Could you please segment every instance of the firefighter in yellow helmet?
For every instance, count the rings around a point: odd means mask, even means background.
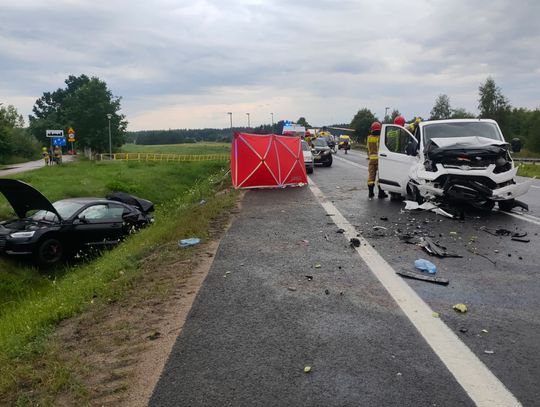
[[[42,150],[42,158],[44,159],[45,165],[46,166],[48,166],[50,161],[50,156],[47,148],[45,147],[43,147]]]
[[[369,193],[368,197],[371,199],[374,197],[374,189],[376,181],[378,166],[378,155],[380,135],[381,127],[381,123],[377,122],[373,122],[371,126],[367,141],[368,161],[369,159],[368,168],[368,181],[367,181]],[[380,188],[380,185],[378,185],[378,198],[386,198],[387,194]]]

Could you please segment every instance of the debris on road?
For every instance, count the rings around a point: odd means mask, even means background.
[[[526,239],[518,237],[512,237],[511,239],[512,241],[516,241],[525,243],[529,243],[530,241],[530,239]]]
[[[309,275],[304,276],[306,277],[308,281],[312,281],[313,280],[313,276]]]
[[[327,295],[331,294],[330,293],[328,289],[325,289],[325,294]]]
[[[321,264],[315,264],[314,268],[318,269],[321,268]]]
[[[425,259],[417,259],[414,264],[416,268],[420,270],[425,271],[431,274],[435,274],[437,272],[437,268],[434,264],[429,261]]]
[[[354,237],[350,239],[350,243],[351,247],[360,247],[361,243],[359,239]]]
[[[484,353],[489,354],[493,354],[496,353],[492,350],[484,350]]]
[[[441,315],[437,312],[432,312],[432,317],[437,318],[441,317],[439,316]]]
[[[468,331],[468,329],[463,327],[458,330],[463,333],[467,333]]]
[[[158,331],[156,331],[146,337],[148,339],[152,341],[157,339],[161,337],[161,333]]]
[[[464,257],[459,254],[447,251],[447,248],[443,246],[438,242],[433,241],[430,237],[423,237],[407,234],[400,236],[400,239],[406,243],[413,244],[423,248],[428,254],[440,257],[452,257],[459,258]]]
[[[456,303],[453,307],[454,310],[461,313],[466,313],[468,310],[467,306],[465,304],[459,303],[457,305]]]
[[[449,284],[449,280],[442,278],[424,274],[425,273],[420,273],[407,270],[403,270],[399,271],[396,271],[396,275],[397,274],[403,277],[429,282],[442,285],[446,285],[445,286]]]
[[[305,366],[304,369],[304,373],[310,373],[312,369],[311,366]]]
[[[374,226],[371,228],[375,231],[382,230],[387,230],[387,228],[383,226]]]
[[[179,247],[184,248],[194,246],[200,243],[201,240],[198,238],[188,238],[186,239],[180,239],[178,243]]]
[[[292,292],[297,291],[297,288],[295,287],[289,286],[291,287],[288,287],[289,292],[290,291],[294,291]]]
[[[422,204],[417,203],[419,202],[404,200],[405,205],[404,210],[410,211],[415,210],[424,210],[433,212],[442,216],[448,217],[453,219],[457,217],[441,208],[437,205],[431,202],[425,202]],[[458,217],[461,218],[461,216]]]
[[[522,232],[518,231],[514,232],[510,230],[502,228],[489,228],[485,226],[481,226],[480,229],[481,230],[492,235],[497,236],[510,236],[513,238],[522,238],[527,236],[527,232]]]
[[[336,233],[342,234],[346,231],[344,229],[340,228],[337,230],[336,229]]]
[[[379,218],[381,219],[380,220],[384,221],[388,221],[388,217],[383,216]]]
[[[309,240],[305,239],[300,240],[297,244],[299,245],[308,246],[309,246]]]

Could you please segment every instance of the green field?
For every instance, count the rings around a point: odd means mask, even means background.
[[[44,383],[42,375],[48,375],[49,365],[39,375],[33,371],[36,360],[42,358],[48,335],[59,321],[74,316],[101,299],[120,298],[130,287],[130,281],[135,280],[140,272],[138,265],[146,256],[159,250],[162,245],[190,236],[206,237],[209,219],[232,205],[235,193],[226,198],[214,198],[215,191],[229,185],[226,164],[214,162],[200,162],[178,163],[96,162],[83,161],[59,166],[43,168],[14,177],[33,185],[52,201],[65,197],[86,196],[102,196],[114,190],[121,190],[151,200],[156,204],[155,224],[131,236],[116,248],[93,260],[60,267],[46,272],[35,269],[31,264],[4,257],[0,258],[0,404],[13,405],[26,397],[28,391],[21,388],[20,383],[49,392],[58,387],[74,385],[67,376]],[[0,219],[12,215],[8,203],[0,196]],[[207,205],[199,206],[200,199],[206,199]]]
[[[226,154],[230,153],[231,143],[205,142],[207,143],[180,144],[162,145],[143,145],[127,144],[122,147],[121,152],[132,153],[138,153],[183,154],[191,155],[192,154]]]
[[[519,165],[517,174],[521,176],[528,177],[540,177],[540,163],[538,164],[520,164],[518,161],[517,165]]]

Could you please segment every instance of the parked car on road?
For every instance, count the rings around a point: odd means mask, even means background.
[[[492,209],[496,202],[501,210],[511,210],[515,205],[526,206],[514,199],[528,192],[530,181],[518,183],[516,177],[517,170],[510,154],[510,146],[505,140],[499,127],[495,121],[486,119],[454,119],[446,120],[420,122],[413,135],[402,126],[387,124],[382,126],[379,153],[379,184],[394,197],[407,196],[420,202],[425,200],[465,202],[481,209]],[[513,149],[517,152],[521,147],[519,143],[513,142]]]
[[[313,141],[313,147],[312,149],[314,157],[314,164],[322,164],[323,166],[330,167],[333,161],[331,148],[327,145],[326,139],[322,138],[318,138]]]
[[[310,147],[308,143],[304,140],[301,141],[302,146],[303,156],[306,169],[307,174],[313,173],[314,167],[314,157]]]
[[[14,179],[0,179],[0,191],[11,205],[19,218],[0,222],[0,253],[11,255],[30,255],[40,266],[50,266],[86,247],[95,247],[102,248],[116,245],[128,234],[151,223],[153,219],[151,213],[154,209],[153,202],[120,192],[111,194],[107,198],[72,198],[60,200],[52,203],[43,195],[29,184]]]

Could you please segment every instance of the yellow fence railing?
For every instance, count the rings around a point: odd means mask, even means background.
[[[105,160],[128,161],[150,161],[173,162],[209,161],[228,161],[230,158],[229,154],[208,154],[204,155],[190,154],[168,154],[146,153],[116,153],[111,155],[107,154],[100,154],[95,158],[98,160]]]

